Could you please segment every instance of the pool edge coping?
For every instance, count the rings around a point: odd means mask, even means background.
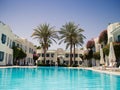
[[[111,69],[111,71],[102,69],[98,69],[93,67],[68,67],[66,68],[75,69],[80,69],[91,70],[96,72],[109,74],[112,75],[116,75],[120,76],[120,72],[116,71],[112,71]],[[0,70],[2,68],[37,68],[39,66],[0,66]]]

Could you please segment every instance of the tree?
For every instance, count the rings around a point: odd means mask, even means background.
[[[105,46],[107,44],[108,38],[107,30],[105,30],[101,32],[99,36],[99,43],[103,43]]]
[[[117,60],[116,59],[117,63],[117,66],[120,65],[120,43],[116,42],[114,42],[113,45],[115,53],[116,58]],[[107,44],[103,49],[104,54],[108,56],[109,54],[109,52],[110,44]]]
[[[120,57],[120,43],[116,42],[114,42],[113,45],[114,45],[114,49],[116,57],[118,60]]]
[[[46,52],[48,49],[48,48],[52,42],[52,41],[56,42],[55,39],[56,38],[58,38],[57,33],[54,29],[54,27],[52,27],[48,24],[43,24],[39,25],[36,29],[34,29],[33,35],[32,33],[32,37],[34,37],[34,39],[38,39],[40,44],[41,44],[42,49],[43,47],[44,53],[44,62],[43,62],[45,65],[46,56]]]
[[[93,55],[94,59],[96,60],[100,60],[100,52],[94,52]]]
[[[13,46],[13,58],[14,62],[12,63],[16,64],[16,60],[22,59],[26,57],[27,56],[25,52],[20,48],[16,47],[18,46]]]
[[[88,48],[91,49],[96,46],[95,45],[95,44],[94,40],[89,40],[87,43],[86,48],[87,46],[87,50]]]
[[[88,51],[88,59],[94,58],[93,57],[93,50],[91,49],[89,50]]]
[[[91,60],[93,57],[93,51],[95,50],[93,50],[95,47],[95,43],[93,39],[88,41],[86,46],[88,50],[88,52],[86,56],[88,58],[86,59],[90,61],[89,62],[88,66],[92,66],[92,60]]]
[[[39,57],[38,53],[37,55],[36,52],[34,52],[33,57],[33,58],[35,65],[37,64],[36,61]]]
[[[35,47],[38,49],[41,49],[41,47],[39,46]]]
[[[73,51],[74,57],[74,63],[75,61],[75,46],[83,46],[81,45],[85,42],[82,40],[86,38],[82,33],[84,30],[80,28],[78,28],[77,24],[76,26],[76,31],[73,38],[73,42],[74,52]]]
[[[13,59],[16,59],[18,57],[19,53],[19,49],[15,46],[13,48]]]
[[[19,52],[18,58],[21,59],[25,58],[27,56],[25,52],[24,52],[20,47]]]
[[[118,66],[120,66],[120,43],[114,42],[113,45],[114,45],[114,49],[116,57],[117,61],[116,59],[117,65]]]
[[[61,39],[60,44],[63,42],[66,43],[66,50],[70,45],[70,67],[72,64],[72,48],[74,44],[74,58],[75,56],[75,45],[82,45],[83,43],[83,38],[84,38],[86,37],[82,35],[82,32],[85,31],[78,27],[80,25],[76,25],[72,22],[69,22],[64,25],[62,27],[59,32],[60,36],[59,40],[60,38],[60,41]]]
[[[116,58],[119,59],[120,57],[120,43],[114,42],[113,45],[115,53]],[[109,50],[110,44],[106,45],[103,49],[104,54],[108,56],[109,54]]]
[[[109,54],[109,50],[110,44],[109,44],[105,46],[104,45],[103,52],[104,54],[108,56]]]
[[[72,64],[72,51],[73,41],[73,37],[75,33],[75,28],[77,27],[73,24],[75,23],[70,22],[68,23],[67,23],[64,25],[62,27],[59,32],[60,36],[61,35],[59,39],[61,40],[59,44],[63,43],[61,42],[67,43],[66,48],[67,49],[70,45],[70,67]]]

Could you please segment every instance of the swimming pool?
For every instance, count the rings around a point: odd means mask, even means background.
[[[39,67],[37,68],[1,68],[0,71],[0,90],[120,90],[120,76],[111,75],[107,74],[100,73],[89,70],[79,69],[74,69],[59,67]]]

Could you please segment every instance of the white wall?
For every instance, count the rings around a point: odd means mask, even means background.
[[[14,36],[9,26],[0,22],[0,51],[4,52],[4,57],[3,61],[0,61],[0,65],[4,65],[11,64],[12,66],[13,62],[13,50],[11,49],[13,40],[15,39],[13,38]],[[2,36],[2,34],[6,35],[6,41],[4,45],[1,40]]]
[[[56,62],[58,57],[60,59],[60,63],[64,61],[62,60],[67,61],[69,62],[70,58],[70,52],[62,49],[60,48],[56,49],[58,50],[48,50],[47,53],[49,53],[51,56],[52,53],[54,53],[54,57],[53,58],[50,56],[50,57],[46,57],[46,60],[53,60],[53,62]],[[83,50],[77,49],[76,50],[76,54],[78,54],[78,57],[76,57],[76,61],[81,61],[82,60],[79,56],[79,54],[83,54],[84,53]],[[43,53],[43,49],[37,49],[37,54],[41,54]],[[40,61],[44,59],[44,57],[42,57],[42,55],[40,55],[40,57],[37,59]],[[66,57],[65,54],[69,54],[69,57]],[[71,59],[74,61],[73,59],[74,57]]]
[[[98,41],[100,39],[97,37],[98,38],[94,38],[95,46],[95,51],[98,52],[99,52],[100,48],[100,45]]]
[[[120,25],[120,23],[116,22],[118,23],[113,23],[109,25],[108,25],[107,29],[108,37],[108,43],[110,43],[110,41],[115,42],[117,38],[116,37],[118,33],[117,33],[113,35],[113,31]],[[120,30],[120,29],[119,28],[119,30]]]
[[[9,64],[13,65],[13,51],[12,47],[13,41],[17,44],[15,45],[19,44],[20,46],[19,47],[23,49],[25,51],[26,48],[26,55],[27,53],[26,62],[28,62],[28,64],[33,65],[34,64],[33,57],[33,52],[37,50],[36,49],[33,44],[26,39],[22,38],[21,38],[18,36],[12,33],[12,31],[9,26],[0,21],[0,52],[4,52],[4,57],[3,61],[0,61],[0,65],[5,65]],[[2,36],[2,34],[6,35],[6,41],[4,45],[1,40]],[[30,52],[29,53],[29,49],[30,47],[32,51]],[[1,53],[0,56],[1,58]],[[28,60],[29,59],[31,60]]]

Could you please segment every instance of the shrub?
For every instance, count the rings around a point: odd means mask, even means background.
[[[102,42],[106,45],[108,40],[107,30],[105,30],[101,32],[99,38],[99,43],[103,43]]]
[[[88,60],[92,58],[93,58],[93,51],[91,49],[87,51],[88,52],[83,55],[83,59],[87,59]]]
[[[37,60],[39,57],[37,54],[33,54],[33,60]]]
[[[18,59],[22,59],[26,57],[27,55],[22,49],[17,47],[18,46],[14,46],[13,49],[13,58],[16,59],[17,58]]]
[[[115,53],[117,59],[120,58],[120,43],[113,42],[115,43],[113,43],[114,47]]]
[[[92,49],[95,45],[95,44],[94,40],[89,40],[87,43],[86,47]]]
[[[94,59],[96,60],[100,60],[100,52],[94,52],[93,55]]]
[[[115,53],[117,60],[120,56],[120,43],[113,42],[115,43],[113,43]],[[108,56],[109,54],[109,50],[110,44],[106,45],[103,49],[104,54]]]
[[[109,54],[109,44],[107,45],[103,48],[103,53],[108,56]]]

